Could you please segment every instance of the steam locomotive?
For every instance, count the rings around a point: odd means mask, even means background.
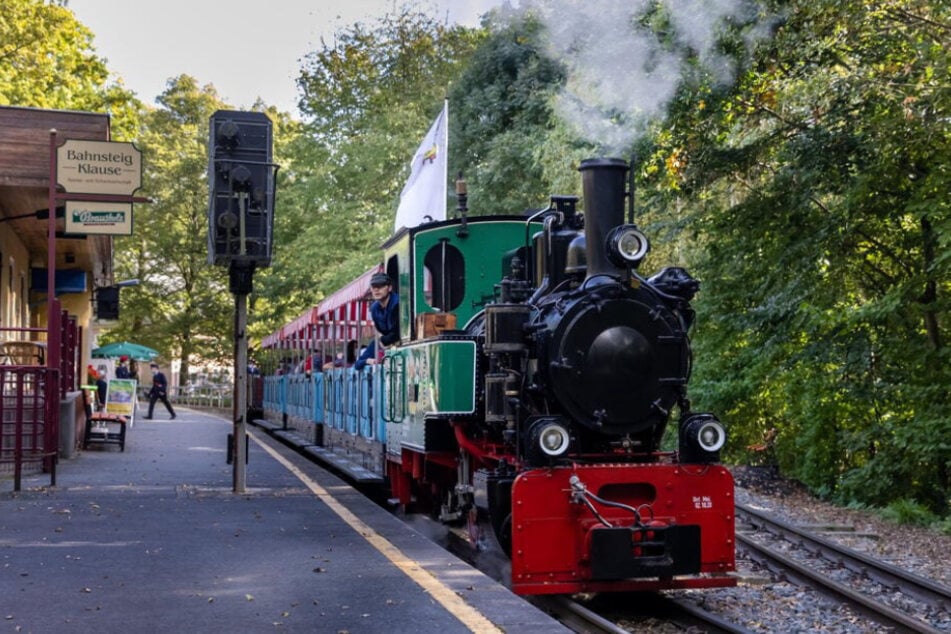
[[[304,439],[305,449],[360,481],[380,481],[400,505],[427,511],[444,522],[466,526],[475,547],[502,549],[511,559],[511,589],[522,595],[715,587],[735,585],[733,480],[718,458],[727,434],[714,414],[693,411],[686,392],[692,364],[688,332],[695,315],[689,304],[700,285],[682,268],[668,267],[647,278],[637,272],[650,247],[647,238],[634,223],[627,162],[619,159],[589,159],[580,165],[586,213],[577,211],[577,197],[555,196],[548,207],[527,216],[467,217],[465,190],[461,190],[460,218],[400,230],[383,245],[383,262],[262,342],[281,360],[311,358],[311,372],[275,372],[264,378],[265,417],[280,422],[284,432]],[[314,365],[354,341],[366,341],[374,332],[366,311],[368,276],[381,270],[394,280],[400,296],[401,339],[376,364],[359,371],[341,364]],[[676,448],[661,450],[666,426],[676,416]]]

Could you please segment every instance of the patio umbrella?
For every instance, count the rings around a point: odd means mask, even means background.
[[[92,351],[93,358],[118,358],[122,356],[127,356],[133,359],[141,361],[151,361],[159,355],[159,352],[151,348],[139,344],[128,342],[117,342],[104,345]]]

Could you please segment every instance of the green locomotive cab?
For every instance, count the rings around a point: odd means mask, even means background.
[[[400,325],[403,343],[432,336],[444,330],[462,330],[496,296],[496,285],[511,272],[503,269],[507,254],[518,253],[525,260],[526,243],[531,236],[541,229],[541,224],[520,216],[489,216],[444,221],[401,230],[384,244],[384,269],[394,281],[401,300]]]
[[[381,364],[385,378],[381,383],[381,407],[386,426],[387,452],[389,461],[400,463],[405,451],[427,454],[431,459],[438,452],[456,453],[456,443],[449,420],[476,415],[479,404],[478,391],[481,384],[478,345],[475,337],[465,334],[466,326],[482,312],[486,304],[496,299],[498,283],[511,272],[502,268],[517,255],[525,262],[528,241],[542,226],[522,216],[494,216],[444,221],[402,230],[384,245],[384,268],[394,282],[400,297],[400,345],[389,347]]]

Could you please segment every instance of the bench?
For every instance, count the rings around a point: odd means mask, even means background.
[[[118,444],[122,452],[125,448],[126,428],[128,424],[128,419],[122,415],[103,413],[96,413],[86,419],[83,448],[87,449],[90,444]]]
[[[6,365],[29,366],[44,366],[45,362],[46,344],[42,342],[24,341],[8,341],[4,342],[0,342],[0,364]]]
[[[126,416],[105,412],[93,412],[92,400],[96,397],[90,397],[90,389],[83,389],[83,394],[86,417],[83,445],[83,449],[87,449],[90,444],[118,444],[122,452],[125,448],[126,433],[129,420]]]

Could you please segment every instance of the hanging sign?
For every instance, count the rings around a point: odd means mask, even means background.
[[[132,235],[132,204],[117,202],[97,202],[65,201],[65,234],[91,234]]]
[[[57,182],[69,193],[116,195],[130,195],[141,186],[141,152],[130,143],[92,141],[70,139],[57,149]]]

